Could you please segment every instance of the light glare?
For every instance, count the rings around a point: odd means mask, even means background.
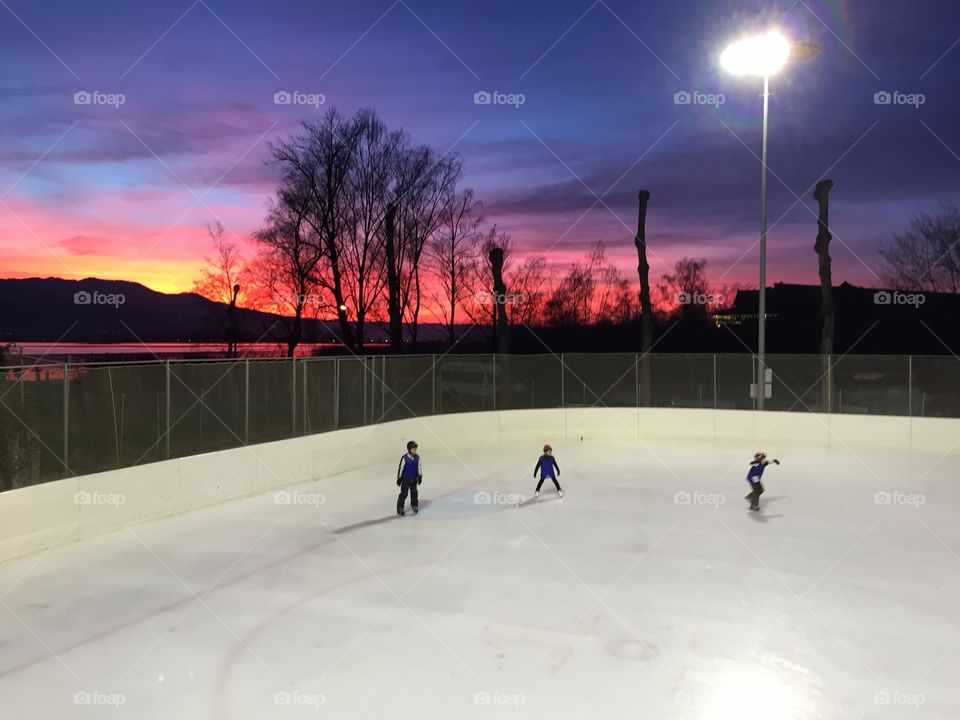
[[[768,77],[779,71],[787,61],[790,53],[790,44],[784,36],[777,31],[771,31],[765,34],[751,37],[735,42],[728,46],[721,56],[721,65],[730,73],[737,76],[750,75],[762,77]]]

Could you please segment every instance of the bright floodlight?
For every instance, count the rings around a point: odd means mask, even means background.
[[[787,61],[790,53],[790,44],[784,36],[776,31],[771,31],[766,34],[750,37],[736,42],[727,47],[720,58],[722,66],[729,72],[737,76],[748,75],[768,77],[779,71]]]

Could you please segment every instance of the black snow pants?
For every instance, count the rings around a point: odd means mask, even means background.
[[[409,491],[411,502],[411,506],[414,510],[418,509],[419,502],[418,493],[418,482],[419,478],[401,478],[400,483],[401,490],[397,502],[397,511],[398,513],[404,510],[408,493]]]

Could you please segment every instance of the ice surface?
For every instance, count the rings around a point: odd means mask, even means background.
[[[538,444],[479,448],[451,454],[420,440],[426,468],[420,516],[396,517],[395,462],[291,488],[279,503],[271,493],[145,524],[0,565],[0,712],[4,718],[99,718],[248,720],[270,718],[688,718],[692,720],[827,718],[960,718],[960,459],[946,456],[765,447],[784,464],[767,470],[761,513],[746,510],[746,463],[755,448],[704,444],[552,441],[567,497],[558,500],[548,480],[538,502],[508,496],[531,495]]]

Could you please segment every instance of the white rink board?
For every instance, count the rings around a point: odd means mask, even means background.
[[[679,440],[838,448],[851,452],[866,448],[960,454],[960,420],[951,419],[720,410],[582,407],[578,408],[452,414],[416,418],[227,450],[79,477],[0,494],[0,561],[123,527],[128,524],[166,516],[360,468],[394,457],[412,437],[450,453],[471,447],[528,438],[537,443],[545,437],[579,440],[636,439],[642,448],[652,441]],[[123,505],[109,501],[122,495]]]

